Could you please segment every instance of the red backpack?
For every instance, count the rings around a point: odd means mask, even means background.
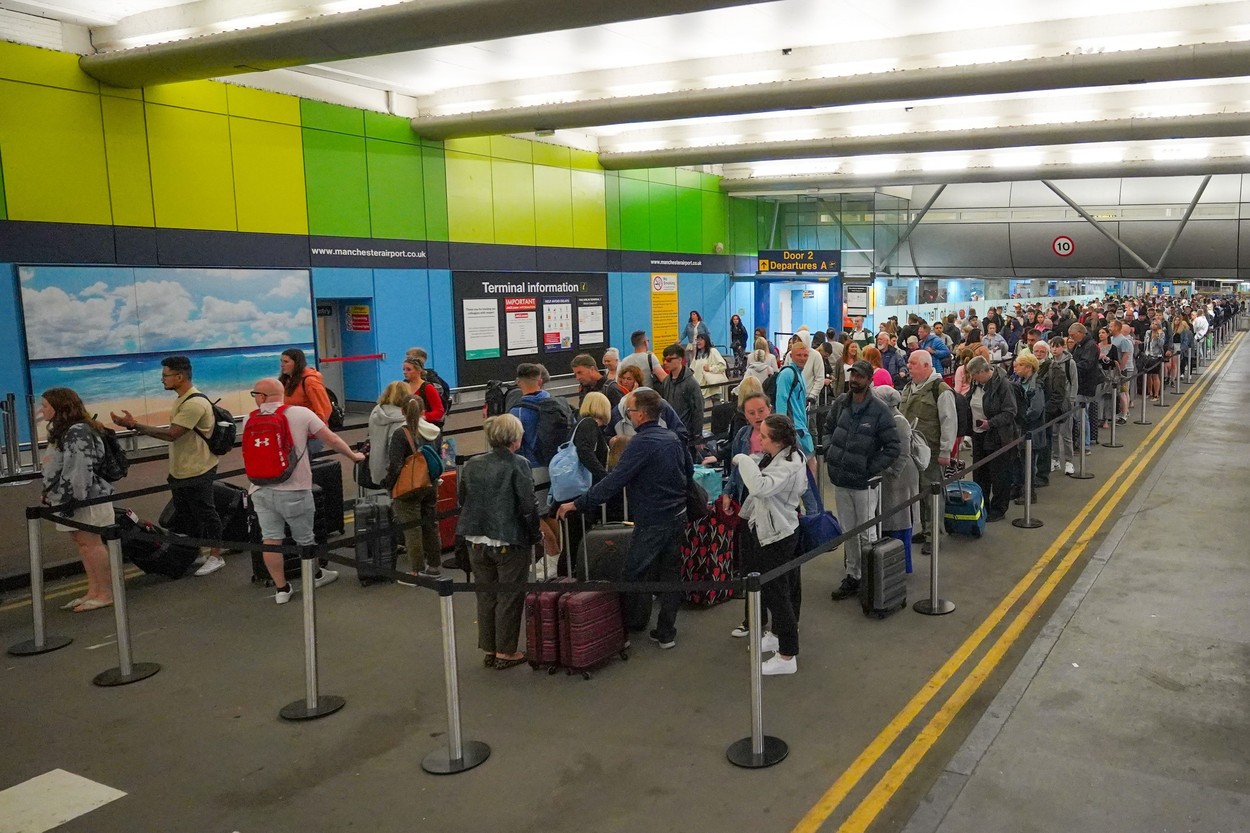
[[[242,445],[244,467],[248,479],[255,485],[270,485],[286,482],[294,471],[300,457],[294,453],[294,445],[287,418],[283,413],[287,406],[282,404],[271,414],[256,409],[248,417],[243,430]]]

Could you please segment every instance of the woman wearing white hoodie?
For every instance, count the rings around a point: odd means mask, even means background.
[[[758,462],[753,455],[738,454],[732,460],[749,494],[741,507],[741,516],[747,523],[742,542],[743,562],[747,572],[766,572],[788,561],[796,555],[798,542],[798,511],[802,495],[808,487],[805,455],[799,450],[794,425],[788,417],[774,414],[767,417],[760,427],[760,444],[765,454]],[[763,639],[762,650],[777,652],[760,667],[764,675],[791,674],[797,672],[798,634],[798,612],[792,603],[792,588],[799,582],[799,569],[795,569],[763,585],[760,599],[771,616],[774,637]]]
[[[367,435],[369,443],[368,459],[366,463],[368,477],[360,483],[367,489],[381,490],[387,467],[387,452],[391,436],[405,421],[402,409],[406,400],[412,396],[408,384],[403,381],[396,381],[387,385],[378,399],[368,418]],[[438,427],[430,425],[436,432]]]
[[[403,526],[405,545],[414,572],[420,568],[419,575],[436,578],[441,575],[441,545],[437,524],[436,509],[438,484],[434,483],[393,501],[392,506],[396,522]],[[418,451],[419,446],[432,442],[438,434],[438,427],[424,420],[424,401],[418,396],[409,395],[402,408],[403,422],[391,435],[384,458],[386,463],[385,476],[380,482],[389,491],[395,484],[407,458]]]

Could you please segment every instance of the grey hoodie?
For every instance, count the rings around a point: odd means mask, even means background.
[[[405,422],[401,409],[397,406],[387,404],[375,406],[368,419],[368,436],[370,444],[370,452],[368,460],[369,472],[372,482],[380,484],[387,474],[387,452],[391,435]],[[422,419],[418,428],[423,439],[431,441],[438,437],[439,430],[436,426]]]

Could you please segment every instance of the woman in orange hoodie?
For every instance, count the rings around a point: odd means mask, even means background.
[[[320,372],[307,366],[307,361],[303,350],[292,348],[282,352],[280,361],[281,367],[280,381],[284,388],[284,404],[303,406],[314,412],[322,421],[328,423],[331,412],[331,403]]]

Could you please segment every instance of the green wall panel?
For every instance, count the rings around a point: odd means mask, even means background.
[[[221,115],[148,103],[146,108],[156,225],[161,227],[220,230],[237,230],[228,117]]]
[[[593,152],[575,149],[570,149],[569,163],[575,169],[589,171],[602,172],[603,170],[598,160],[598,155]]]
[[[226,85],[229,113],[233,116],[297,126],[301,125],[300,99],[294,96],[233,85]]]
[[[608,204],[605,177],[601,171],[572,170],[571,182],[574,246],[581,248],[603,249],[608,247],[609,211],[605,209]],[[619,231],[616,239],[619,246]]]
[[[426,219],[426,238],[435,241],[448,241],[447,180],[445,154],[441,148],[422,145],[422,157]]]
[[[490,154],[493,158],[510,160],[519,162],[530,163],[534,162],[533,153],[534,143],[508,136],[490,136]]]
[[[571,171],[566,168],[542,166],[533,166],[534,207],[535,213],[535,236],[537,245],[546,246],[571,247],[575,245]]]
[[[0,155],[3,159],[8,218],[14,220],[49,221],[107,224],[111,221],[100,99],[97,95],[0,80]]]
[[[492,192],[494,219],[494,243],[531,246],[536,242],[535,226],[534,183],[533,166],[523,163],[497,159],[491,162],[492,178]]]
[[[703,240],[705,252],[712,251],[714,246],[718,242],[724,244],[726,252],[731,252],[727,226],[727,198],[718,192],[706,191],[701,191]]]
[[[720,192],[720,177],[713,174],[700,173],[700,186],[702,190],[709,191]]]
[[[381,139],[408,144],[415,145],[420,144],[420,139],[413,131],[410,121],[403,117],[369,111],[364,111],[364,125],[365,135],[370,138]]]
[[[0,220],[8,219],[7,209],[7,205],[4,188],[3,163],[3,157],[0,155]]]
[[[620,179],[615,171],[608,171],[603,173],[604,187],[604,194],[606,247],[613,250],[622,250],[621,236]]]
[[[538,165],[545,165],[566,168],[572,167],[569,148],[561,146],[535,142],[532,146],[533,164]]]
[[[7,42],[0,41],[0,78],[89,93],[98,93],[100,86],[98,82],[81,71],[78,64],[78,55]]]
[[[425,225],[425,198],[423,189],[422,152],[419,146],[366,138],[370,210],[372,237],[380,238],[424,239],[426,234]]]
[[[446,154],[448,234],[451,241],[487,243],[494,242],[494,221],[492,209],[492,167],[489,158],[480,155],[457,152],[449,149]]]
[[[144,88],[144,99],[149,103],[222,114],[228,114],[227,85],[219,82],[207,81],[192,81],[160,85]]]
[[[626,179],[647,182],[651,180],[648,169],[631,169],[629,170],[621,170],[617,172],[619,176],[622,180]]]
[[[491,137],[465,137],[467,138],[449,139],[445,141],[445,151],[455,151],[462,154],[473,154],[485,157],[491,156]]]
[[[675,171],[675,184],[683,188],[688,188],[701,189],[702,185],[702,175],[700,172],[678,167]]]
[[[655,183],[670,185],[676,185],[676,169],[672,168],[657,168],[655,169],[650,169],[646,172],[649,181]]]
[[[308,225],[301,131],[299,126],[232,117],[230,127],[238,231],[295,234],[308,234]]]
[[[619,199],[620,221],[620,248],[626,250],[651,250],[651,233],[649,187],[647,182],[623,176],[619,178],[620,195]]]
[[[304,99],[300,99],[300,112],[301,124],[306,128],[313,128],[359,136],[364,136],[364,111],[353,108]]]
[[[103,123],[109,187],[112,211],[112,222],[119,225],[152,227],[155,222],[143,101],[101,96],[100,100]]]
[[[305,128],[302,133],[309,233],[317,235],[368,237],[370,233],[369,188],[365,152],[365,141],[362,137]]]
[[[676,235],[677,251],[684,252],[701,253],[710,252],[710,244],[705,244],[703,237],[702,210],[702,192],[696,189],[679,187],[676,190]]]
[[[729,250],[730,254],[743,255],[757,254],[759,249],[756,227],[756,200],[733,198],[729,198],[730,246]]]
[[[650,248],[654,251],[676,251],[678,246],[677,237],[677,210],[676,187],[652,181],[649,187],[650,215]]]

